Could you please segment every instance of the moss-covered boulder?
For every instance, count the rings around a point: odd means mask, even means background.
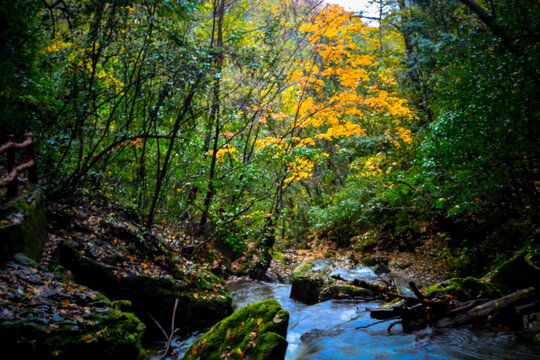
[[[464,278],[453,278],[434,285],[428,288],[423,294],[427,297],[445,296],[449,295],[459,300],[466,300],[483,297],[488,298],[496,298],[502,296],[500,290],[492,284],[484,280],[471,277]]]
[[[76,248],[64,242],[57,247],[57,262],[72,271],[75,277],[79,282],[101,291],[108,296],[115,299],[126,299],[132,302],[134,312],[148,325],[148,335],[152,337],[162,335],[149,314],[161,324],[170,324],[176,299],[179,299],[175,320],[175,327],[191,330],[205,327],[210,325],[232,313],[233,309],[233,299],[221,280],[210,272],[202,271],[181,275],[176,273],[174,277],[153,277],[143,273],[127,274],[121,274],[115,271],[114,267],[101,263],[82,255]]]
[[[33,187],[29,187],[23,189],[17,198],[10,201],[3,202],[0,206],[0,264],[4,264],[12,259],[12,256],[17,253],[23,253],[31,258],[35,260],[39,260],[43,251],[43,247],[47,239],[47,234],[46,221],[44,207],[44,197],[42,191]]]
[[[210,331],[194,342],[186,352],[182,359],[188,360],[203,359],[207,360],[228,359],[241,359],[264,360],[268,359],[279,360],[285,357],[287,345],[286,336],[289,318],[289,313],[281,307],[277,301],[272,299],[251,304],[238,310],[212,327]]]
[[[332,299],[343,299],[366,298],[372,298],[377,296],[371,290],[351,285],[338,282],[324,287],[319,296],[319,301],[324,301]]]
[[[35,264],[25,261],[25,264],[9,262],[0,275],[0,297],[2,305],[0,315],[0,339],[2,339],[2,356],[7,359],[93,359],[97,358],[118,359],[144,359],[145,354],[141,346],[141,338],[146,326],[134,315],[121,310],[120,306],[129,304],[129,302],[112,302],[101,294],[74,282],[68,277],[63,277],[46,271]]]
[[[325,282],[323,279],[319,278],[304,277],[298,276],[293,276],[291,283],[291,287],[290,298],[301,302],[309,305],[314,304],[320,302],[319,297],[323,289]]]
[[[304,262],[294,268],[292,273],[290,297],[296,300],[309,305],[317,303],[321,301],[320,296],[324,288],[330,282],[334,282],[330,279],[330,275],[336,265],[335,261],[331,259],[313,259]]]
[[[513,254],[515,255],[506,261],[489,273],[485,275],[483,279],[490,282],[500,289],[505,293],[510,293],[514,291],[532,286],[538,289],[540,288],[540,255],[533,249],[528,246]]]
[[[290,297],[296,300],[309,305],[332,299],[337,299],[365,297],[374,297],[373,291],[352,285],[346,280],[342,277],[351,277],[351,273],[357,270],[345,270],[333,260],[329,259],[315,259],[306,261],[295,268],[292,275]]]

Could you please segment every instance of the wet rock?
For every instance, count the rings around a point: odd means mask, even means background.
[[[189,347],[182,359],[188,360],[203,359],[207,360],[228,359],[252,359],[256,360],[273,359],[277,360],[284,359],[287,347],[286,335],[289,321],[289,313],[283,309],[276,300],[265,300],[242,308],[212,327],[210,331],[204,335]]]
[[[0,292],[2,307],[0,315],[0,337],[2,341],[2,357],[12,359],[18,358],[43,359],[93,359],[98,358],[121,359],[144,359],[145,354],[141,346],[141,338],[146,327],[135,315],[120,310],[120,305],[128,306],[130,302],[112,302],[100,293],[75,283],[68,277],[63,277],[45,270],[30,260],[19,255],[20,263],[10,262],[3,269],[0,275]]]
[[[317,278],[303,277],[293,276],[291,284],[291,291],[290,296],[291,298],[310,305],[320,302],[320,295],[323,289],[324,281],[323,279]]]
[[[358,287],[345,284],[340,283],[329,285],[324,287],[319,296],[319,301],[324,301],[332,299],[343,299],[366,298],[371,298],[376,297],[374,293],[368,289]]]
[[[300,276],[307,276],[328,277],[337,266],[336,261],[331,259],[313,259],[304,262],[297,266],[293,271],[293,275]]]
[[[341,267],[334,260],[328,259],[313,259],[305,262],[298,266],[293,272],[291,292],[290,297],[294,299],[309,305],[332,299],[355,298],[371,297],[374,294],[368,290],[347,284],[347,281],[351,281],[355,279],[364,279],[369,280],[376,278],[376,274],[370,269],[364,266],[360,266],[352,269]]]
[[[313,329],[308,332],[301,335],[300,340],[303,342],[310,342],[318,339],[322,337],[334,337],[339,335],[343,333],[345,329],[341,329],[337,328],[339,329],[322,330],[318,329]]]
[[[380,263],[373,266],[372,270],[373,270],[375,274],[380,275],[388,273],[390,270],[388,264]]]

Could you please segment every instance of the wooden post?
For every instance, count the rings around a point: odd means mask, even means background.
[[[27,161],[33,161],[34,165],[29,168],[28,171],[29,181],[34,184],[38,184],[37,163],[35,156],[34,146],[33,139],[33,135],[30,133],[24,135],[24,140],[30,140],[30,144],[26,147],[25,148],[25,152]]]
[[[12,146],[8,148],[7,153],[7,169],[9,174],[16,167],[15,160],[15,135],[7,135],[7,142],[12,144]],[[6,196],[9,198],[14,198],[17,194],[17,189],[18,185],[16,179],[8,183]]]

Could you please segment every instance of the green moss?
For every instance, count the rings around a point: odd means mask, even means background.
[[[78,282],[82,283],[103,292],[110,297],[116,299],[129,299],[133,305],[133,311],[146,321],[150,330],[149,337],[161,336],[160,332],[147,315],[149,312],[159,323],[169,323],[173,311],[175,300],[179,299],[180,306],[178,306],[176,316],[176,326],[192,329],[202,328],[210,325],[233,312],[233,303],[232,296],[225,288],[222,280],[211,273],[206,271],[176,279],[164,278],[155,278],[145,275],[132,275],[118,279],[107,267],[81,255],[78,250],[66,243],[61,243],[58,248],[59,262],[64,266],[72,270]]]
[[[366,289],[350,285],[331,285],[326,287],[322,291],[320,295],[320,300],[323,301],[331,299],[353,298],[358,297],[373,297],[376,295],[368,289]]]
[[[494,285],[483,280],[470,277],[465,278],[453,278],[432,286],[430,287],[424,292],[425,296],[430,297],[449,295],[459,300],[465,300],[480,297],[487,297],[492,298],[501,296],[501,292]]]
[[[489,281],[506,293],[508,293],[531,286],[538,288],[540,287],[540,271],[532,260],[534,257],[534,253],[527,246],[518,251],[508,260],[504,262],[499,266],[485,276],[484,275],[484,280]]]
[[[305,277],[293,276],[290,296],[291,298],[302,302],[308,304],[314,304],[318,302],[324,283],[323,279]]]
[[[281,262],[283,262],[285,258],[285,255],[281,252],[275,250],[273,251],[272,252],[272,256],[274,260]]]
[[[48,349],[58,357],[67,359],[77,357],[88,358],[92,353],[94,357],[101,357],[121,359],[142,359],[147,358],[141,344],[141,338],[146,326],[134,315],[130,313],[126,313],[116,310],[111,310],[102,314],[94,316],[94,321],[97,326],[91,327],[87,327],[84,332],[71,330],[65,326],[50,332],[43,343],[44,349]],[[84,351],[84,355],[79,354]]]
[[[362,253],[366,252],[372,249],[378,243],[380,236],[377,232],[373,231],[369,231],[361,235],[353,238],[352,240],[355,244],[355,248],[357,252]]]
[[[279,359],[284,357],[287,345],[285,338],[288,325],[289,315],[287,311],[282,309],[279,303],[272,299],[251,304],[237,311],[217,324],[208,332],[191,345],[182,359],[197,359],[214,360],[227,358],[232,359]]]
[[[52,318],[44,316],[40,309],[48,305],[34,306],[26,306],[22,304],[16,309],[20,316],[0,319],[0,336],[3,342],[2,354],[8,358],[24,358],[47,359],[51,358],[66,359],[93,359],[103,357],[110,359],[144,359],[146,355],[142,347],[141,340],[146,326],[133,314],[120,311],[117,307],[128,304],[124,302],[114,303],[99,293],[96,299],[90,303],[83,297],[70,299],[74,304],[80,302],[79,306],[83,306],[92,314],[86,318],[70,316],[69,313],[56,313]]]
[[[294,269],[294,274],[297,275],[301,275],[306,272],[310,270],[314,267],[314,263],[312,262],[307,262]]]
[[[57,328],[45,327],[33,322],[20,322],[8,324],[2,323],[0,327],[0,334],[6,345],[3,350],[8,353],[18,353],[23,358],[50,358],[54,357],[60,359],[86,359],[102,357],[113,359],[144,359],[146,355],[141,344],[141,338],[145,328],[144,324],[132,314],[112,310],[96,317],[94,326],[86,325],[83,333],[76,325],[62,325]]]
[[[23,192],[14,200],[9,202],[3,203],[0,209],[0,220],[7,220],[7,224],[0,224],[0,263],[4,263],[10,260],[13,255],[17,253],[22,253],[35,260],[39,260],[42,253],[44,244],[47,239],[46,223],[44,207],[44,198],[40,189],[31,188]]]

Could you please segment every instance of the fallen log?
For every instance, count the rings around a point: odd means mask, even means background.
[[[396,317],[397,316],[401,316],[402,312],[401,312],[399,307],[396,307],[388,309],[381,308],[383,309],[375,309],[370,311],[370,317],[377,320],[383,320],[392,319]]]
[[[518,304],[522,301],[530,298],[535,295],[535,289],[531,287],[529,288],[523,289],[508,295],[485,303],[474,307],[464,313],[460,313],[456,315],[447,316],[436,321],[431,325],[437,328],[444,327],[448,327],[466,324],[485,317],[509,307]]]
[[[407,300],[400,305],[389,309],[375,309],[370,311],[370,316],[374,319],[379,320],[378,323],[399,318],[404,332],[409,332],[429,327],[439,328],[456,326],[474,323],[488,323],[488,317],[504,315],[505,323],[512,327],[520,322],[515,320],[521,315],[533,312],[540,307],[540,299],[536,298],[535,288],[524,289],[494,300],[486,299],[476,299],[464,302],[458,302],[451,298],[444,300],[427,299],[412,283],[411,287],[417,297],[400,294],[389,288],[360,280],[354,280],[353,285],[364,287],[382,294],[391,298],[401,298]]]
[[[525,315],[540,311],[540,299],[537,299],[533,301],[533,302],[515,307],[517,315]]]

